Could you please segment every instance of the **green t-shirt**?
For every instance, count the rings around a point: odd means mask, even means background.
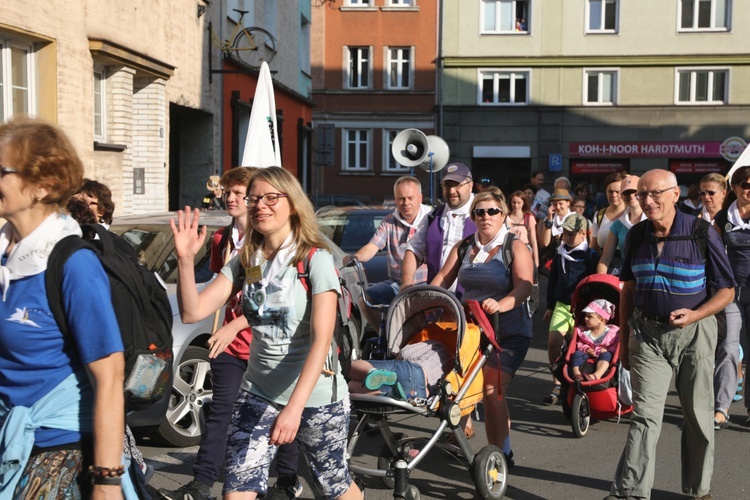
[[[262,317],[256,313],[246,314],[252,330],[252,340],[247,370],[241,387],[257,396],[285,406],[293,392],[311,347],[310,317],[311,305],[307,293],[298,277],[296,264],[282,268],[266,289],[267,296]],[[313,295],[333,290],[340,295],[340,288],[332,256],[328,251],[317,250],[309,263],[309,285]],[[326,375],[322,373],[305,406],[318,407],[332,404],[334,376],[336,380],[336,401],[341,401],[348,392],[346,382],[338,369],[335,376]],[[245,272],[241,267],[239,257],[235,257],[220,271],[239,289],[243,289]],[[327,360],[325,369],[332,370]],[[261,269],[265,270],[266,262],[262,262]],[[243,293],[243,302],[248,300]]]

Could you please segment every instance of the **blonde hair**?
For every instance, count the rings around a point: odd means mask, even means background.
[[[478,203],[485,201],[494,201],[502,211],[503,216],[508,216],[508,207],[506,203],[505,196],[500,189],[494,186],[492,186],[484,191],[475,195],[470,210],[470,214],[471,220],[475,220],[474,210]]]
[[[247,188],[248,194],[256,181],[263,181],[271,185],[279,192],[287,195],[287,199],[290,205],[290,222],[294,241],[297,247],[293,260],[294,264],[303,260],[312,248],[330,249],[321,235],[312,204],[296,178],[289,172],[279,167],[269,167],[256,172]],[[263,242],[263,235],[252,229],[245,240],[240,259],[243,266],[248,268],[252,256],[256,254]]]

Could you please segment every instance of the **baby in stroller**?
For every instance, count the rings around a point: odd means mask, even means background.
[[[570,364],[573,380],[597,380],[602,378],[611,364],[615,351],[619,328],[615,325],[607,324],[607,321],[614,317],[615,306],[610,302],[604,299],[597,299],[592,301],[583,309],[585,326],[579,325],[575,326],[577,340],[576,349],[571,358]],[[590,359],[596,359],[594,372],[583,374],[580,368]]]
[[[386,360],[356,360],[352,362],[349,374],[349,388],[351,393],[368,394],[380,394],[397,399],[426,399],[437,390],[437,384],[444,374],[450,370],[453,365],[453,354],[438,340],[426,340],[421,342],[406,345],[400,350],[396,359]]]

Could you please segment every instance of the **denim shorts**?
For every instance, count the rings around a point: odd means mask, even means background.
[[[419,364],[403,360],[370,360],[368,361],[375,369],[390,371],[396,373],[398,383],[400,383],[405,394],[410,398],[427,398],[426,385],[426,379],[424,371]],[[386,396],[396,399],[400,398],[397,389],[393,386],[383,386],[381,392]]]
[[[389,278],[388,280],[374,284],[366,289],[366,293],[371,303],[378,305],[383,304],[390,304],[398,293],[400,288],[400,283]]]
[[[283,407],[276,405],[245,390],[241,390],[235,405],[227,437],[225,478],[223,493],[252,491],[263,495],[267,492],[269,468],[279,447],[269,445],[270,428]],[[311,475],[320,497],[328,499],[335,499],[347,492],[352,483],[345,456],[348,434],[350,406],[348,397],[341,401],[320,407],[304,408],[296,439],[300,444],[308,459]]]
[[[494,352],[487,362],[487,366],[497,369],[499,360],[499,368],[502,372],[514,375],[524,360],[530,346],[531,338],[515,335],[504,338],[500,338],[498,342],[501,348],[500,353]]]

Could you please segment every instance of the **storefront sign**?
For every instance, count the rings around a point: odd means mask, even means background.
[[[721,148],[724,143],[718,142],[601,142],[597,143],[569,143],[569,157],[588,158],[616,157],[667,158],[722,158]]]
[[[673,173],[678,174],[695,173],[693,174],[725,173],[728,169],[728,165],[722,161],[690,161],[672,160],[670,164],[669,168]]]
[[[571,161],[571,174],[608,174],[614,172],[624,172],[628,170],[628,166],[626,162],[617,161],[605,162],[579,161]]]

